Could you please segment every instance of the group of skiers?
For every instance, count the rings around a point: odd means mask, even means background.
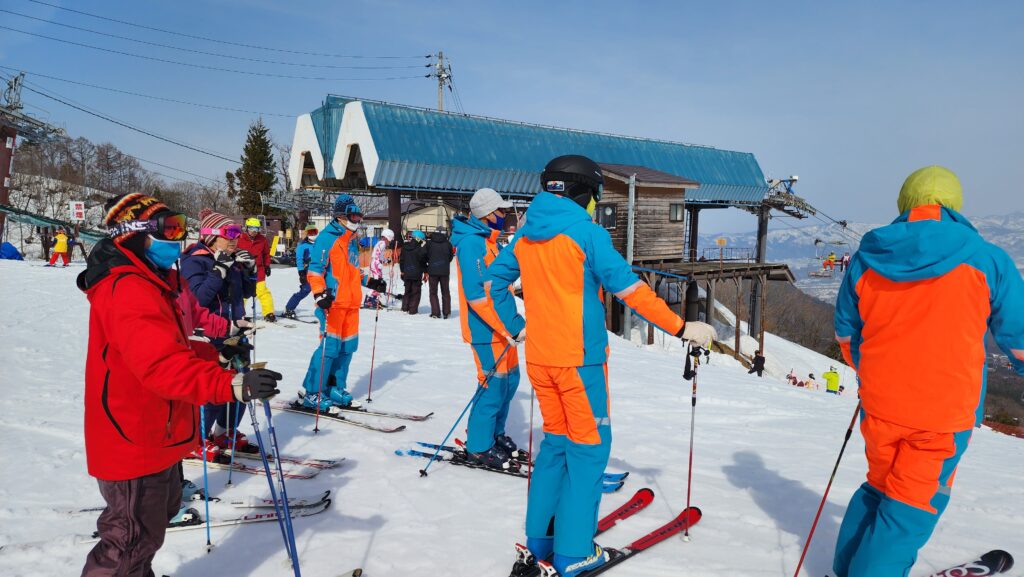
[[[610,555],[593,540],[612,437],[603,295],[609,292],[663,331],[702,346],[717,337],[711,325],[679,318],[634,272],[593,217],[604,188],[601,170],[590,158],[569,154],[548,162],[522,228],[503,250],[496,242],[512,205],[492,189],[480,189],[470,198],[470,214],[453,219],[451,245],[430,253],[425,235],[413,233],[402,249],[402,274],[409,305],[432,264],[457,259],[462,337],[471,349],[477,369],[465,456],[478,466],[504,468],[519,449],[504,427],[520,379],[519,345],[526,348],[525,369],[539,401],[544,434],[534,461],[526,514],[526,546],[534,559],[549,562],[562,577],[575,577],[605,564]],[[167,523],[180,505],[180,460],[194,450],[203,434],[217,445],[231,432],[248,401],[275,396],[281,375],[264,369],[235,371],[249,353],[242,337],[253,329],[244,314],[244,300],[259,294],[261,258],[242,247],[243,230],[228,217],[211,211],[201,213],[200,241],[181,253],[186,220],[152,197],[131,193],[108,203],[105,219],[111,237],[96,245],[78,282],[90,301],[90,337],[86,373],[86,445],[89,469],[108,505],[99,522],[101,540],[89,555],[83,575],[148,575]],[[990,329],[1018,371],[1024,375],[1024,282],[1006,253],[985,242],[958,211],[962,202],[959,181],[946,169],[930,167],[910,175],[899,196],[900,216],[893,224],[869,233],[852,259],[837,302],[836,332],[847,362],[859,372],[869,478],[852,499],[840,531],[834,565],[837,577],[906,576],[948,502],[954,472],[980,411],[984,388],[984,332]],[[388,295],[381,268],[360,269],[356,236],[363,215],[351,195],[340,194],[332,207],[333,220],[322,230],[308,229],[297,256],[301,287],[285,307],[288,314],[311,292],[322,331],[304,379],[303,405],[321,410],[358,405],[347,390],[348,369],[359,342],[359,308],[365,303],[362,287]],[[196,431],[197,407],[206,404],[211,431]],[[520,281],[525,311],[518,313],[512,285]],[[921,355],[932,360],[925,365],[909,361]],[[959,355],[948,355],[950,337]]]
[[[841,395],[845,391],[845,386],[841,384],[841,377],[835,366],[830,366],[829,370],[822,374],[822,377],[825,382],[825,392],[830,394]],[[795,372],[795,367],[786,376],[787,381],[790,385],[811,390],[820,390],[820,385],[817,381],[813,373],[808,374],[807,379],[801,379]]]
[[[830,252],[830,254],[822,260],[822,269],[825,270],[834,271],[837,267],[840,272],[845,272],[851,261],[851,255],[847,252],[841,257],[837,257],[836,252]]]

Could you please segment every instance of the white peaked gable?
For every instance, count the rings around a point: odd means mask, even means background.
[[[290,179],[293,189],[301,188],[303,163],[303,158],[305,154],[311,155],[318,178],[324,178],[325,164],[320,145],[315,132],[310,114],[303,114],[296,119],[296,124],[288,169]]]
[[[372,186],[376,184],[375,176],[379,162],[379,158],[364,112],[362,102],[356,101],[346,103],[337,141],[337,145],[332,163],[333,172],[336,178],[343,178],[353,146],[358,145],[361,155],[368,184]]]

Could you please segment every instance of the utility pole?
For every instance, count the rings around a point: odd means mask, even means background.
[[[450,85],[451,81],[451,69],[450,65],[445,63],[443,51],[439,51],[436,56],[437,60],[434,66],[434,72],[427,76],[437,78],[438,84],[438,111],[444,111],[444,88]]]

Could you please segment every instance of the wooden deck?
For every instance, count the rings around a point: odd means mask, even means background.
[[[703,262],[649,262],[635,263],[636,267],[655,271],[662,273],[684,277],[688,280],[698,281],[743,278],[751,279],[765,276],[770,281],[784,281],[792,283],[796,280],[788,265],[779,263],[757,263],[729,261],[707,261]]]

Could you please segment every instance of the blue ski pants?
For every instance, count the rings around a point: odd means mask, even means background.
[[[854,494],[849,504],[838,535],[833,569],[838,577],[907,577],[917,557],[917,552],[929,539],[940,517],[948,504],[957,465],[969,443],[972,430],[955,433],[941,433],[917,430],[878,419],[862,412],[861,430],[865,440],[868,465],[867,481]]]
[[[593,553],[592,543],[597,527],[598,511],[602,495],[602,481],[609,457],[612,439],[606,365],[591,365],[576,367],[550,367],[527,363],[527,372],[539,402],[543,420],[544,435],[534,466],[528,500],[526,532],[528,538],[542,538],[550,535],[549,528],[553,527],[554,552],[565,556],[586,557]]]
[[[285,310],[289,311],[294,311],[302,300],[311,293],[311,288],[309,284],[303,281],[300,285],[299,290],[290,297],[286,304]]]
[[[495,437],[504,433],[510,404],[516,393],[520,382],[520,374],[518,362],[518,350],[514,347],[510,347],[506,350],[507,342],[499,343],[473,344],[472,348],[478,371],[478,385],[485,388],[479,392],[469,416],[466,449],[474,453],[486,452],[493,446]],[[495,374],[486,379],[493,369]],[[498,366],[495,371],[496,361]]]
[[[357,332],[345,338],[336,335],[329,332],[322,336],[323,339],[312,355],[303,385],[308,394],[313,394],[319,392],[322,386],[324,395],[328,394],[330,377],[334,376],[335,386],[343,392],[347,387],[347,379],[353,354],[358,348],[359,341]],[[323,327],[324,319],[323,310],[318,308],[316,314],[321,320]]]

